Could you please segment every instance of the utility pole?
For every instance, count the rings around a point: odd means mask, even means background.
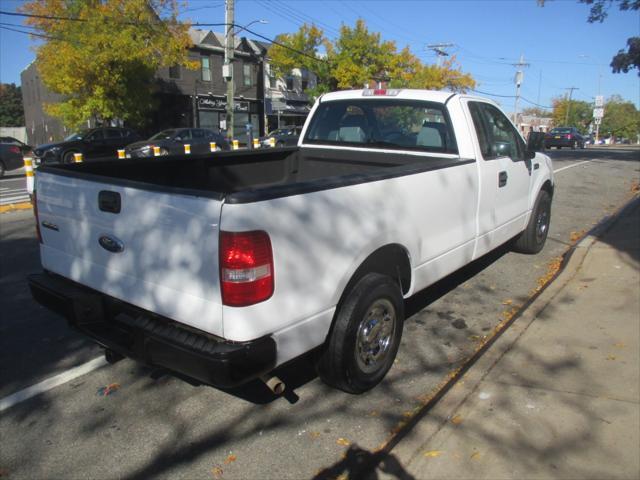
[[[233,67],[235,40],[234,39],[234,0],[225,0],[225,22],[226,26],[225,47],[225,53],[223,69],[223,75],[227,83],[226,121],[227,131],[227,136],[230,142],[234,136],[234,84]]]
[[[513,121],[514,125],[517,125],[517,121],[518,107],[520,96],[520,88],[523,81],[524,75],[522,68],[524,67],[528,67],[529,63],[524,63],[524,57],[521,53],[520,59],[518,63],[512,65],[518,68],[515,76],[516,92],[514,108]]]
[[[450,48],[455,45],[451,43],[439,43],[437,44],[430,44],[426,46],[428,49],[432,50],[436,53],[437,57],[437,66],[440,67],[442,62],[442,58],[449,55],[445,50],[446,48]]]
[[[565,118],[565,126],[568,126],[568,123],[570,111],[571,106],[572,94],[574,90],[578,90],[580,88],[574,87],[567,87],[566,90],[568,90],[568,101]]]

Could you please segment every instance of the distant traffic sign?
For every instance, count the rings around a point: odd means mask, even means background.
[[[600,107],[593,109],[593,116],[595,119],[599,119],[603,118],[604,114],[604,108]]]
[[[595,98],[595,107],[604,107],[604,96],[602,95],[597,95]]]

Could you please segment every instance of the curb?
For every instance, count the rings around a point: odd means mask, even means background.
[[[426,405],[405,425],[403,429],[390,439],[382,449],[387,454],[393,453],[406,468],[419,457],[422,449],[438,432],[444,428],[455,413],[475,391],[482,381],[502,358],[515,344],[533,322],[578,273],[587,255],[600,236],[609,231],[622,216],[640,202],[640,196],[635,195],[614,213],[604,218],[563,254],[561,267],[546,285],[529,299],[511,319],[491,338],[437,391]],[[378,466],[371,464],[371,472]]]
[[[12,204],[6,205],[0,205],[0,214],[16,211],[32,209],[32,205],[31,202],[21,202],[19,203]]]

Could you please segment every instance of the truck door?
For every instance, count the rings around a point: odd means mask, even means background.
[[[513,125],[499,109],[489,103],[469,101],[468,105],[476,132],[482,160],[480,165],[481,191],[478,226],[480,239],[478,245],[477,256],[482,254],[509,240],[524,229],[527,215],[531,173],[531,164],[525,160],[526,148],[524,141]]]

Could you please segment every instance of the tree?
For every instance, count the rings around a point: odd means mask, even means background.
[[[25,125],[23,105],[22,100],[21,88],[12,83],[10,84],[0,84],[0,126],[7,127],[19,127]]]
[[[592,105],[588,102],[572,100],[570,102],[566,97],[561,97],[552,100],[553,110],[552,118],[555,126],[575,126],[583,133],[587,132],[588,127],[592,120]],[[567,116],[567,109],[568,111],[568,119]]]
[[[189,25],[178,21],[177,0],[77,0],[71,1],[49,0],[34,0],[23,5],[20,10],[32,16],[26,20],[46,40],[36,48],[37,67],[44,84],[51,91],[62,95],[63,101],[45,106],[48,113],[61,119],[66,126],[74,128],[93,117],[104,121],[119,119],[138,125],[146,123],[147,115],[153,106],[154,76],[158,68],[179,64],[191,68],[197,68],[187,57],[191,42],[188,32]]]
[[[635,140],[640,131],[640,113],[632,102],[624,101],[619,95],[614,95],[608,99],[605,105],[605,111],[600,130],[603,134],[610,134],[618,138],[626,138]]]
[[[304,68],[316,74],[318,78],[318,87],[309,93],[313,96],[322,93],[339,89],[362,88],[366,84],[372,85],[381,80],[388,80],[388,85],[393,88],[413,88],[436,89],[448,88],[455,91],[463,91],[475,87],[475,82],[470,75],[462,72],[453,59],[446,62],[440,67],[433,65],[425,65],[407,48],[398,51],[395,42],[384,41],[379,33],[369,31],[363,19],[358,19],[353,27],[342,25],[339,36],[333,43],[326,39],[322,30],[313,25],[301,27],[296,33],[279,35],[270,49],[269,54],[272,67],[279,75],[286,75],[294,68]]]
[[[542,118],[548,117],[550,116],[550,112],[544,109],[537,107],[529,107],[524,109],[523,108],[522,115],[539,117]]]

